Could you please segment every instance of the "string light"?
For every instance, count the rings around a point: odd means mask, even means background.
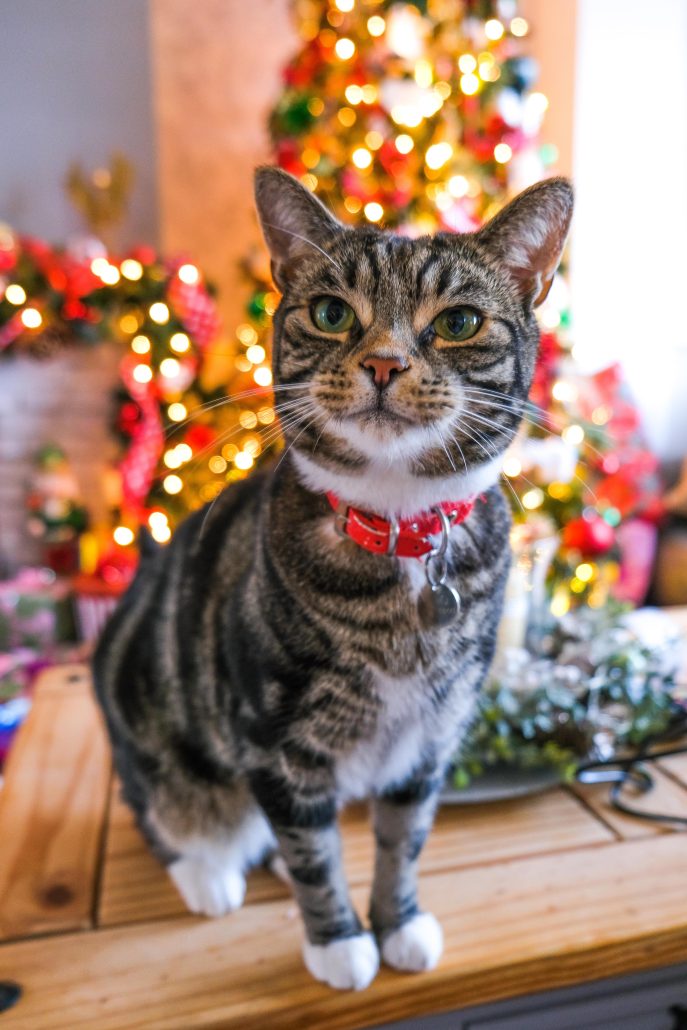
[[[181,368],[180,363],[174,358],[164,358],[160,364],[160,373],[166,378],[175,378],[179,375]]]
[[[22,304],[26,301],[27,297],[25,290],[18,284],[9,284],[5,291],[5,299],[10,303],[17,306]]]
[[[100,272],[99,277],[105,285],[114,286],[120,281],[120,273],[116,266],[106,263],[106,266]]]
[[[317,188],[318,184],[318,179],[313,173],[307,173],[301,176],[301,181],[306,188],[311,192],[315,192]]]
[[[384,142],[384,137],[378,130],[370,130],[365,137],[365,143],[371,150],[375,151],[381,148]]]
[[[239,420],[241,426],[246,429],[253,429],[257,424],[258,419],[254,412],[249,410],[245,410],[240,413]]]
[[[402,154],[408,154],[414,149],[414,141],[410,135],[406,134],[401,134],[395,138],[395,143],[396,149]]]
[[[362,201],[356,197],[350,196],[345,198],[344,205],[347,211],[352,214],[358,214],[362,208]]]
[[[119,326],[123,333],[128,334],[135,333],[139,326],[139,319],[134,313],[125,313],[119,320]]]
[[[159,543],[167,543],[171,537],[171,531],[168,524],[168,517],[164,512],[156,510],[149,514],[148,523],[154,540]],[[168,477],[171,478],[179,478],[177,477]]]
[[[170,314],[168,306],[163,302],[155,302],[149,306],[149,313],[151,320],[160,325],[165,324],[169,321]]]
[[[249,361],[254,364],[260,364],[265,360],[266,354],[264,347],[258,344],[253,344],[246,352],[246,356]]]
[[[372,154],[365,148],[360,147],[353,151],[352,156],[352,160],[355,166],[361,170],[369,167],[372,163]]]
[[[529,25],[525,18],[521,17],[514,17],[510,23],[510,30],[513,35],[517,37],[522,37],[526,35],[529,29]]]
[[[254,381],[260,386],[269,386],[272,382],[272,374],[270,369],[266,366],[263,366],[256,368],[253,374]]]
[[[463,197],[467,194],[469,186],[467,178],[462,175],[455,175],[450,178],[447,184],[449,192],[454,198],[459,198]]]
[[[355,106],[363,102],[363,92],[360,86],[356,84],[351,84],[344,90],[344,96],[349,103]]]
[[[153,377],[152,369],[147,365],[139,364],[134,367],[132,374],[135,381],[141,384],[149,383]]]
[[[181,332],[177,332],[172,335],[170,339],[170,347],[177,353],[184,353],[188,351],[190,347],[190,340],[187,334]]]
[[[440,142],[429,147],[425,156],[425,162],[430,169],[437,170],[449,161],[453,154],[453,148],[449,142]]]
[[[177,401],[170,404],[167,410],[167,414],[171,421],[178,422],[184,421],[188,414],[186,406],[182,403]]]
[[[194,285],[198,283],[200,279],[200,274],[198,269],[195,265],[188,263],[184,263],[177,271],[178,278],[185,284],[190,285]]]
[[[375,15],[368,19],[367,24],[367,29],[371,36],[378,37],[384,34],[386,27],[386,23],[383,17]]]
[[[354,42],[350,39],[346,37],[341,37],[336,43],[334,48],[337,55],[341,60],[348,60],[353,57],[356,48]]]
[[[585,583],[591,581],[594,575],[594,567],[588,563],[583,563],[578,565],[575,571],[576,578]]]
[[[180,493],[183,487],[183,482],[179,476],[174,474],[166,476],[163,482],[163,488],[168,494],[173,495]]]
[[[23,324],[27,329],[35,329],[41,326],[43,320],[39,311],[33,307],[27,307],[22,312],[20,317]]]
[[[460,72],[468,74],[474,72],[477,67],[477,61],[473,54],[462,54],[458,60],[458,65]]]
[[[585,436],[583,428],[578,425],[570,425],[564,429],[561,435],[565,442],[572,445],[577,445],[581,444]]]
[[[145,354],[149,352],[151,348],[151,344],[149,338],[146,336],[141,334],[134,337],[131,343],[131,347],[134,352],[138,354]]]
[[[375,103],[378,97],[378,91],[376,86],[368,83],[362,86],[362,98],[364,103],[369,105]]]
[[[273,409],[269,407],[259,409],[258,414],[258,418],[261,424],[265,425],[269,425],[273,423],[275,419],[275,413]]]
[[[513,154],[512,148],[507,143],[498,143],[494,148],[494,157],[497,162],[503,164],[507,163],[511,158]]]
[[[227,465],[225,458],[220,455],[215,455],[209,459],[208,466],[210,471],[216,474],[220,474],[226,471]]]
[[[578,394],[576,386],[572,383],[564,380],[558,380],[553,384],[552,391],[552,395],[554,399],[563,403],[574,402]]]
[[[143,274],[143,265],[138,261],[131,258],[127,258],[122,261],[120,265],[121,274],[127,279],[133,281],[137,281],[141,279]]]
[[[166,451],[163,457],[163,461],[166,467],[172,469],[176,469],[180,467],[182,463],[182,459],[177,452],[176,447]]]
[[[97,257],[92,260],[90,266],[92,273],[99,278],[102,278],[102,273],[109,267],[109,263],[107,259],[103,257]]]
[[[186,443],[179,443],[176,448],[176,452],[182,463],[187,462],[193,457],[193,452],[191,447]]]
[[[369,222],[378,222],[382,219],[384,212],[382,205],[376,202],[370,202],[364,205],[364,213]]]
[[[462,74],[460,81],[460,87],[463,93],[467,95],[472,95],[476,94],[480,86],[480,82],[477,76],[472,73],[467,74]]]
[[[250,324],[244,323],[238,326],[236,332],[237,337],[244,346],[249,346],[257,341],[258,337],[256,330]]]
[[[236,454],[233,460],[236,467],[242,470],[247,470],[251,468],[254,463],[254,459],[250,453],[243,451]]]
[[[544,493],[539,487],[534,487],[524,493],[521,499],[524,507],[529,510],[534,510],[541,506],[544,500]]]
[[[340,109],[337,115],[338,120],[344,127],[349,128],[355,123],[357,116],[354,110],[348,107],[345,107]]]
[[[347,13],[353,10],[355,0],[335,0],[335,5],[340,12]]]
[[[485,34],[490,41],[497,41],[504,35],[504,25],[497,19],[489,19],[485,24],[484,28]]]
[[[116,543],[121,546],[127,546],[133,543],[135,537],[133,531],[129,528],[121,525],[116,527],[113,533],[113,538]]]
[[[505,475],[511,478],[519,476],[522,471],[522,464],[516,457],[509,456],[504,459],[502,468]]]

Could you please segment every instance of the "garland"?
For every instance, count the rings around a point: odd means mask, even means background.
[[[42,359],[73,345],[91,346],[103,341],[117,341],[123,349],[114,429],[121,442],[121,519],[135,525],[149,516],[149,499],[168,433],[188,417],[188,409],[181,399],[199,379],[208,347],[219,331],[219,317],[211,289],[193,264],[181,259],[163,261],[151,247],[136,247],[120,259],[110,256],[96,239],[85,240],[72,249],[54,248],[38,239],[17,236],[4,226],[0,231],[0,355],[25,355]],[[158,518],[159,538],[166,539],[170,531]]]

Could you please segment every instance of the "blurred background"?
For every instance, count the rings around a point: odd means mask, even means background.
[[[473,230],[519,190],[548,174],[571,175],[578,195],[572,237],[564,268],[541,312],[542,348],[528,421],[504,463],[504,482],[514,503],[516,559],[502,632],[502,646],[536,645],[539,608],[559,619],[572,610],[687,601],[687,330],[681,307],[687,215],[687,9],[682,0],[398,0],[263,0],[249,5],[223,0],[4,0],[0,14],[1,137],[5,143],[0,173],[0,571],[0,652],[15,671],[17,648],[42,654],[56,634],[54,605],[76,597],[78,633],[88,643],[136,567],[135,533],[142,524],[164,545],[179,519],[280,448],[277,412],[270,390],[270,317],[278,303],[252,205],[252,171],[259,162],[278,162],[351,222],[370,222],[408,233]]]

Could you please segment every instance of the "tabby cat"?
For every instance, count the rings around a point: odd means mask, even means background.
[[[103,634],[95,659],[95,679],[124,792],[142,831],[192,911],[218,917],[242,904],[248,868],[272,860],[286,869],[305,924],[304,960],[312,975],[336,988],[363,988],[375,977],[380,957],[398,970],[432,969],[442,954],[442,931],[435,918],[417,907],[416,870],[448,764],[469,727],[476,696],[492,658],[509,560],[509,513],[498,482],[502,453],[516,432],[533,373],[539,338],[533,309],[547,293],[567,235],[572,207],[572,188],[563,178],[545,181],[525,191],[475,234],[409,238],[371,227],[346,228],[292,177],[271,167],[256,172],[257,206],[282,299],[274,320],[274,382],[287,450],[276,465],[226,489],[213,504],[184,521],[167,547],[142,556],[139,572]],[[336,811],[349,799],[370,796],[376,858],[367,931],[351,905],[342,863]]]

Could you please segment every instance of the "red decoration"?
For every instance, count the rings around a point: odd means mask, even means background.
[[[615,543],[615,533],[612,527],[597,513],[588,517],[584,516],[572,520],[564,527],[562,536],[564,548],[579,551],[584,557],[593,557],[607,552]]]

